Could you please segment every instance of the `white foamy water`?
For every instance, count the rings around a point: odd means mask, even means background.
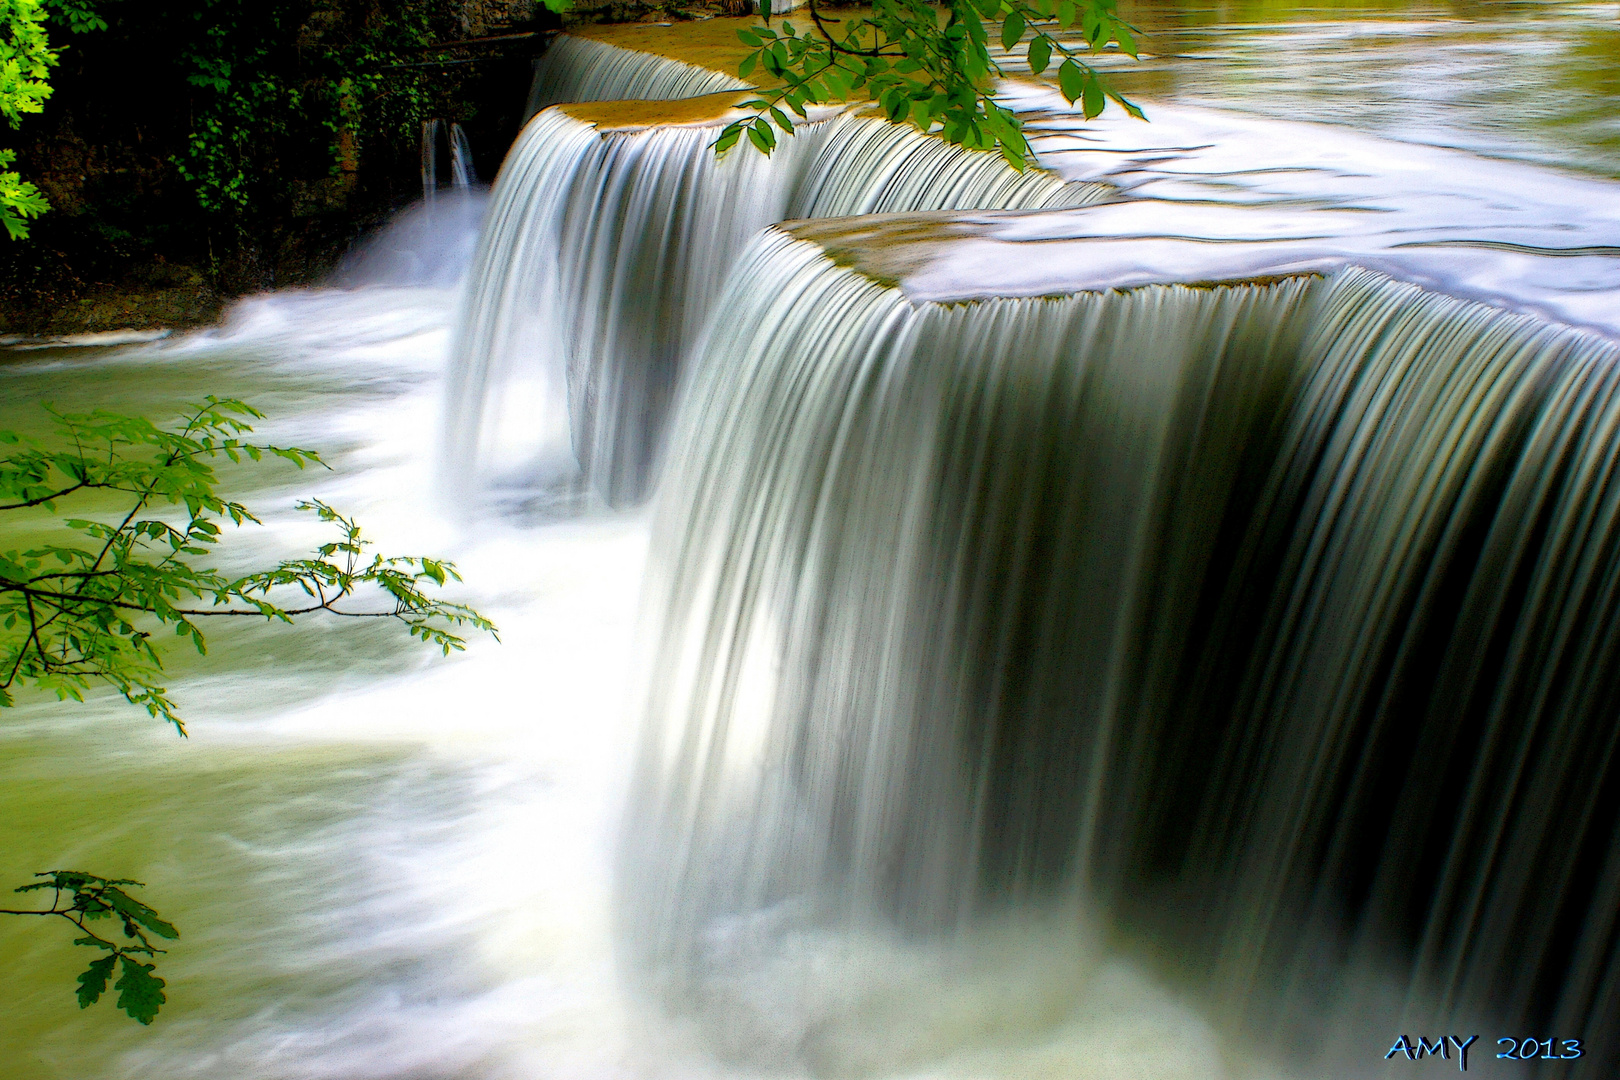
[[[1187,282],[1328,269],[1352,262],[1435,288],[1620,337],[1620,182],[1580,176],[1519,162],[1483,158],[1465,151],[1387,140],[1322,125],[1252,117],[1181,105],[1151,104],[1151,124],[1132,120],[1113,110],[1090,124],[1080,124],[1055,92],[1040,87],[1008,84],[1008,103],[1029,115],[1032,140],[1044,164],[1069,180],[1111,182],[1125,194],[1121,202],[1057,213],[955,216],[964,235],[906,274],[905,289],[915,300],[949,300],[981,295],[1033,295],[1161,282]]]

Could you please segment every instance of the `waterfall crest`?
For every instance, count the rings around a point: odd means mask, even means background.
[[[1357,270],[1257,285],[1146,288],[1045,299],[919,305],[775,229],[749,248],[717,303],[728,319],[701,349],[679,418],[655,519],[641,749],[619,891],[629,953],[679,1008],[691,1008],[740,965],[763,964],[806,927],[871,927],[946,943],[1006,912],[1070,910],[1161,956],[1233,1026],[1321,1055],[1307,1065],[1335,1076],[1394,1029],[1579,1032],[1610,1068],[1620,1001],[1620,781],[1613,762],[1620,691],[1620,352],[1613,343]]]
[[[688,63],[570,35],[559,35],[536,64],[525,114],[527,118],[552,105],[566,102],[676,99],[750,88],[748,83],[716,71]]]
[[[802,125],[767,158],[747,147],[714,157],[715,122],[682,123],[623,130],[594,126],[551,108],[528,124],[495,183],[492,209],[474,265],[452,357],[447,440],[463,486],[494,461],[528,463],[537,457],[536,445],[566,431],[585,479],[615,505],[638,503],[650,488],[683,358],[692,348],[731,266],[751,236],[769,224],[791,218],[895,211],[1076,206],[1099,200],[1112,190],[1101,185],[1067,184],[1037,169],[1020,174],[991,154],[972,152],[879,119],[841,115]]]

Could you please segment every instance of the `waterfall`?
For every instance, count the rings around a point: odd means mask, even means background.
[[[1478,1061],[1499,1033],[1585,1038],[1593,1076],[1617,1066],[1620,770],[1613,767],[1620,679],[1620,348],[1596,338],[1354,269],[1272,282],[913,305],[897,290],[835,263],[815,244],[770,229],[740,259],[715,307],[728,313],[695,357],[654,519],[641,747],[618,892],[628,957],[670,1008],[700,1017],[718,1000],[709,1040],[729,1055],[822,1053],[826,1016],[803,1016],[818,963],[782,964],[810,935],[877,936],[950,948],[993,921],[1057,914],[1153,959],[1233,1030],[1296,1053],[1316,1075],[1358,1075],[1397,1031],[1479,1033]],[[749,1015],[726,986],[765,969],[789,983]]]
[[[711,146],[732,99],[719,97],[659,106],[559,107],[540,114],[525,128],[499,175],[453,351],[447,438],[459,488],[475,486],[495,461],[532,477],[534,461],[556,460],[561,439],[567,438],[587,480],[613,504],[637,503],[650,488],[683,358],[692,347],[728,270],[751,236],[771,223],[792,218],[942,209],[1062,207],[1095,202],[1112,190],[1100,185],[1066,184],[1039,170],[1017,173],[992,154],[972,152],[879,119],[841,115],[803,125],[768,158],[744,146],[717,160]],[[637,127],[613,128],[628,114]]]
[[[431,204],[435,201],[438,189],[438,144],[445,124],[439,119],[431,119],[422,121],[421,152],[421,181],[424,202]]]
[[[459,123],[451,123],[449,130],[450,159],[452,174],[452,187],[463,194],[473,185],[477,183],[477,176],[474,168],[470,143],[464,130]]]
[[[463,128],[457,123],[446,124],[442,119],[429,119],[422,122],[421,157],[421,176],[424,202],[431,205],[436,202],[439,191],[439,147],[442,140],[447,145],[451,176],[451,189],[456,196],[465,196],[476,181],[470,144]]]
[[[637,100],[669,100],[751,88],[745,81],[699,66],[571,35],[559,35],[536,64],[525,116],[530,117],[551,105],[567,102]]]

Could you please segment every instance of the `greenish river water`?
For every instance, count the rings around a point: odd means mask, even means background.
[[[272,415],[258,434],[325,450],[334,472],[237,471],[231,485],[268,523],[236,538],[227,560],[245,564],[294,554],[320,534],[288,509],[296,498],[317,495],[353,510],[388,548],[454,555],[469,573],[466,596],[504,625],[506,645],[475,641],[467,655],[446,661],[383,625],[218,626],[206,661],[175,649],[172,687],[193,732],[185,741],[115,698],[78,705],[24,699],[0,718],[0,881],[20,885],[37,869],[76,868],[149,882],[145,896],[183,930],[160,966],[170,1001],[148,1029],[103,1005],[80,1012],[71,991],[87,957],[69,944],[71,927],[0,919],[8,988],[0,1025],[0,1074],[11,1080],[136,1076],[533,1075],[534,1030],[558,1019],[500,1007],[500,1000],[559,977],[577,998],[612,986],[602,920],[605,852],[616,701],[641,552],[634,518],[518,531],[487,523],[474,538],[444,523],[428,490],[437,406],[436,367],[453,295],[429,289],[279,295],[247,303],[225,329],[151,347],[9,351],[0,364],[0,428],[37,429],[42,401],[70,410],[105,407],[163,416],[205,393],[246,397]],[[540,995],[565,1012],[569,993]]]

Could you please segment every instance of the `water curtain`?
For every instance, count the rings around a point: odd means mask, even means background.
[[[1016,173],[996,156],[966,150],[877,119],[842,115],[803,126],[768,158],[744,147],[717,160],[711,147],[718,128],[709,120],[618,129],[578,119],[557,107],[532,120],[509,155],[497,182],[453,348],[447,436],[457,489],[503,479],[491,469],[506,467],[514,484],[527,484],[569,445],[587,481],[615,505],[636,504],[650,489],[681,364],[703,326],[728,270],[755,232],[783,219],[924,210],[1074,206],[1099,200],[1112,190],[1099,185],[1066,184],[1039,170]],[[724,116],[729,98],[708,109]]]
[[[445,123],[439,119],[430,119],[422,121],[421,154],[421,176],[423,200],[430,205],[435,201],[438,189],[438,145]]]
[[[621,877],[621,915],[633,964],[677,1011],[700,1012],[748,970],[773,969],[808,935],[879,936],[948,949],[988,922],[1052,912],[1130,945],[1232,1027],[1297,1050],[1319,1075],[1353,1072],[1393,1031],[1584,1036],[1594,1076],[1617,1064],[1620,771],[1613,768],[1620,676],[1620,349],[1612,343],[1353,269],[1320,279],[920,306],[775,229],[740,260],[684,400],[654,523],[642,743]],[[710,1032],[731,1054],[784,1029],[811,994],[787,987],[760,1030]],[[812,1055],[817,1020],[771,1051]]]
[[[465,196],[477,181],[469,139],[459,123],[446,124],[442,119],[423,120],[421,147],[421,175],[424,201],[431,206],[436,202],[439,190],[439,153],[441,141],[447,147],[450,170],[451,192],[457,196]]]
[[[449,142],[452,186],[457,192],[464,193],[473,185],[479,181],[474,167],[470,142],[462,126],[456,122],[449,125]]]

